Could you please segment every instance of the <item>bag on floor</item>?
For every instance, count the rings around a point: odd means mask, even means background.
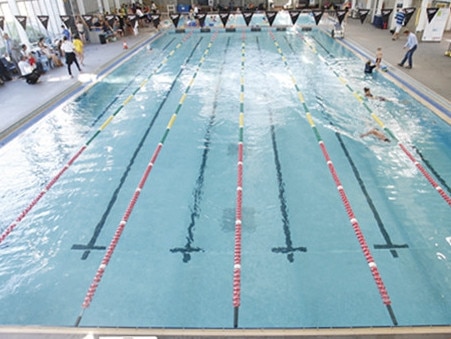
[[[40,77],[40,73],[39,71],[35,69],[32,73],[26,76],[26,82],[29,84],[36,84]]]

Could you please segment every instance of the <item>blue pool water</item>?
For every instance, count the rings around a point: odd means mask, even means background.
[[[301,32],[264,29],[260,32],[167,33],[150,42],[89,90],[61,105],[0,149],[2,234],[0,268],[0,324],[28,325],[223,328],[284,328],[315,327],[449,325],[451,317],[451,207],[408,157],[399,145],[404,145],[449,197],[451,184],[450,127],[394,84],[384,74],[362,75],[363,61],[320,30]],[[240,296],[239,313],[233,303],[235,234],[235,214],[237,205],[237,152],[240,139],[244,142]],[[370,114],[374,113],[399,141],[385,142],[359,136],[377,124]],[[355,230],[348,213],[351,207],[378,271],[381,281],[376,281]],[[317,140],[322,140],[350,203],[346,207]],[[359,99],[365,85],[391,101]],[[131,203],[152,158],[153,166],[131,211]],[[120,236],[114,236],[126,214],[127,222]],[[113,242],[114,250],[109,257],[106,250]],[[381,288],[389,295],[384,300]]]

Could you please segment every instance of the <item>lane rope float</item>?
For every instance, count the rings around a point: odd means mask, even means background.
[[[188,94],[190,89],[196,78],[198,73],[206,58],[217,36],[217,31],[211,38],[211,39],[200,60],[189,83],[181,97],[175,111],[168,122],[166,129],[151,158],[136,188],[128,205],[112,239],[91,283],[86,294],[83,302],[81,311],[75,322],[75,326],[78,327],[85,311],[90,305],[103,276],[126,225],[143,188],[150,174],[167,137]]]
[[[244,81],[245,59],[245,34],[243,30],[242,36],[241,51],[240,80],[240,99],[239,127],[238,148],[237,171],[236,204],[235,217],[235,233],[234,256],[233,285],[234,326],[234,328],[238,328],[238,316],[241,299],[240,301],[241,287],[241,264],[242,218],[242,202],[243,180],[243,147],[244,139],[243,141],[244,129]]]

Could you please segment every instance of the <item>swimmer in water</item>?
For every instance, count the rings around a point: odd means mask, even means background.
[[[361,138],[371,135],[376,137],[378,139],[385,142],[390,142],[390,139],[382,132],[378,129],[376,128],[372,128],[372,129],[365,133],[360,135]]]
[[[381,96],[374,96],[371,92],[370,88],[366,87],[364,89],[364,93],[365,97],[372,99],[376,99],[382,101],[390,101],[386,98]]]

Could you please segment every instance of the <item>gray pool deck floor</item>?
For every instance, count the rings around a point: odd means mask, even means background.
[[[81,75],[73,65],[74,78],[70,78],[65,67],[54,69],[42,76],[40,84],[30,86],[20,79],[15,79],[0,87],[0,143],[12,135],[31,119],[47,109],[66,96],[80,88],[94,77],[140,46],[157,32],[153,28],[142,29],[139,35],[125,37],[129,50],[123,50],[123,40],[102,45],[89,43],[85,47],[85,65]],[[0,338],[22,339],[29,338],[99,338],[103,337],[128,338],[229,338],[233,337],[264,338],[330,338],[334,337],[347,338],[429,338],[434,339],[451,338],[451,326],[429,327],[348,329],[263,330],[201,330],[115,329],[102,329],[27,327],[0,327]],[[348,18],[343,43],[350,42],[362,52],[362,68],[366,57],[374,56],[377,47],[383,47],[383,64],[388,65],[388,74],[392,74],[410,86],[417,87],[433,100],[439,100],[449,115],[451,92],[451,58],[444,55],[450,44],[451,32],[446,32],[441,42],[420,42],[419,47],[414,56],[414,69],[405,69],[397,66],[404,53],[402,47],[407,39],[403,35],[398,41],[392,41],[388,30],[381,30],[368,23],[361,24],[359,20]]]

